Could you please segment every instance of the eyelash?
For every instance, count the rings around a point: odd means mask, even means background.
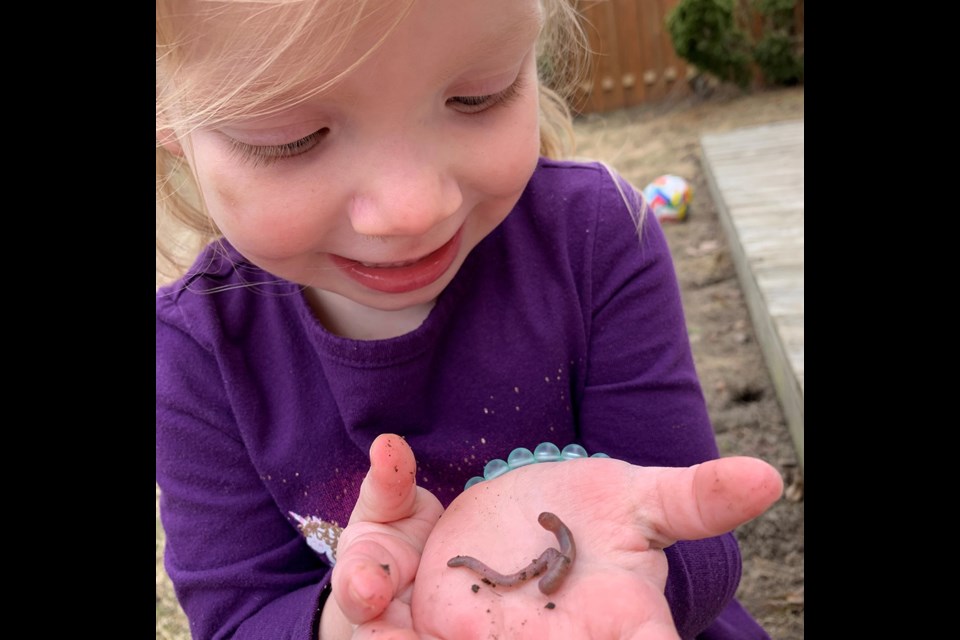
[[[518,78],[511,86],[497,94],[491,94],[479,96],[456,96],[448,100],[447,104],[457,105],[462,113],[470,115],[480,113],[497,106],[505,104],[518,95],[522,87],[521,78]]]
[[[232,150],[243,160],[250,162],[254,167],[265,166],[284,158],[294,157],[307,152],[318,145],[323,137],[329,133],[329,128],[325,127],[293,142],[277,145],[252,145],[238,141],[232,138],[228,138]]]
[[[266,166],[285,158],[295,157],[305,153],[316,147],[329,132],[329,128],[325,127],[293,142],[277,145],[251,145],[228,137],[232,151],[242,159],[255,167]],[[519,77],[510,87],[498,93],[479,96],[457,96],[447,100],[447,104],[455,105],[460,112],[469,115],[478,114],[507,103],[518,95],[523,85]]]

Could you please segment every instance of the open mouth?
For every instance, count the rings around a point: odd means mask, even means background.
[[[402,293],[416,290],[431,284],[440,278],[451,266],[458,253],[462,234],[462,227],[449,241],[436,250],[427,255],[415,260],[390,263],[370,263],[357,261],[331,254],[332,262],[346,274],[360,284],[372,290],[387,293]]]

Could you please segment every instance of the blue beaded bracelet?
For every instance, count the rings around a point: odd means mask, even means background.
[[[534,463],[561,461],[588,457],[597,458],[610,458],[606,453],[596,453],[589,456],[584,448],[577,444],[570,444],[564,447],[562,451],[554,444],[549,442],[543,442],[537,446],[533,452],[523,447],[515,449],[510,453],[506,461],[499,459],[493,459],[484,466],[484,475],[471,478],[465,485],[464,490],[468,489],[474,485],[485,480],[491,480],[500,476],[511,470]]]

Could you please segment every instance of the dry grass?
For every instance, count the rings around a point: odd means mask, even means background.
[[[156,640],[190,640],[190,634],[186,618],[175,597],[172,584],[163,567],[163,551],[165,539],[159,516],[159,503],[160,491],[156,488],[156,506],[157,512],[156,525]]]

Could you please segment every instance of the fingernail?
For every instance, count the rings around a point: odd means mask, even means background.
[[[350,589],[351,596],[358,602],[368,605],[372,605],[375,598],[379,595],[379,591],[373,581],[368,579],[359,579],[359,575],[357,580],[356,578],[351,582]]]
[[[368,589],[364,589],[354,584],[352,584],[350,588],[350,592],[351,596],[354,600],[358,602],[365,603],[372,597],[372,593]]]

